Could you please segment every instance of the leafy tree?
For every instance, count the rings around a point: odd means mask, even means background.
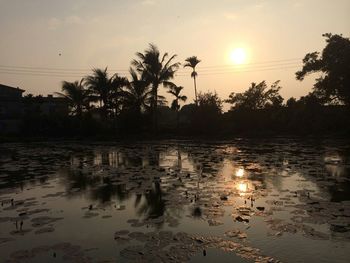
[[[171,108],[171,109],[175,111],[176,113],[177,129],[179,126],[179,117],[180,103],[178,102],[185,102],[187,99],[188,98],[184,95],[182,95],[180,94],[183,89],[183,87],[181,86],[176,86],[175,84],[170,86],[169,87],[168,93],[174,96],[176,98],[172,101]]]
[[[192,115],[191,124],[191,130],[196,134],[216,134],[220,130],[222,107],[222,100],[218,96],[216,92],[208,92],[204,93],[198,93],[198,105],[193,108],[194,111]]]
[[[222,112],[222,100],[221,100],[216,92],[208,92],[204,93],[199,93],[198,96],[198,104],[200,108],[205,109],[217,114],[221,114]]]
[[[236,93],[232,92],[228,97],[230,98],[224,101],[232,105],[231,109],[249,109],[251,110],[262,109],[270,107],[278,107],[282,105],[283,99],[279,93],[281,86],[279,86],[279,81],[274,82],[269,89],[265,81],[263,81],[258,84],[252,82],[251,86],[243,93]]]
[[[286,106],[290,108],[293,107],[295,107],[296,103],[297,105],[297,100],[293,97],[289,98],[286,102]]]
[[[151,107],[153,111],[155,132],[158,126],[157,119],[158,93],[158,89],[160,85],[167,86],[172,85],[170,81],[174,76],[180,64],[181,63],[173,63],[173,60],[177,57],[174,55],[169,58],[168,53],[165,53],[162,57],[157,47],[153,44],[149,44],[149,48],[142,53],[136,53],[137,59],[132,60],[132,65],[135,66],[136,70],[141,73],[142,77],[147,83],[151,85],[153,98],[152,100]]]
[[[105,70],[99,69],[93,69],[93,74],[86,77],[84,82],[91,94],[91,101],[97,101],[100,103],[100,107],[104,116],[106,117],[109,111],[113,109],[117,110],[119,106],[119,99],[118,97],[120,93],[121,88],[128,83],[126,79],[115,74],[111,77],[109,77],[107,72],[107,68],[103,69]]]
[[[314,92],[310,92],[308,95],[304,96],[301,97],[297,102],[297,103],[305,106],[309,108],[314,107],[312,108],[319,107],[323,104],[324,104],[324,100],[323,102]]]
[[[81,116],[84,109],[88,109],[89,107],[89,91],[85,88],[83,84],[83,80],[79,81],[71,82],[63,81],[62,84],[62,93],[57,92],[56,94],[60,96],[61,97],[66,98],[74,114],[80,117]]]
[[[322,73],[320,77],[316,79],[313,90],[315,95],[328,103],[337,102],[341,102],[350,106],[350,39],[342,37],[342,35],[328,33],[323,35],[326,39],[327,44],[321,54],[318,52],[307,53],[303,60],[303,67],[301,71],[296,72],[296,78],[301,81],[308,75],[312,73],[318,72]]]
[[[188,62],[183,66],[186,67],[191,67],[192,69],[191,77],[194,79],[195,98],[195,102],[198,107],[197,89],[196,84],[196,78],[198,74],[197,73],[195,69],[197,65],[197,64],[201,62],[201,60],[197,60],[199,59],[195,56],[191,56],[184,61]]]

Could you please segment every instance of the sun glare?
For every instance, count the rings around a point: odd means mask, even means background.
[[[245,49],[241,48],[237,48],[233,50],[230,55],[230,58],[233,63],[238,65],[243,64],[246,60],[246,53]]]
[[[239,183],[237,186],[237,188],[240,194],[245,194],[248,190],[248,184],[243,182],[244,183]]]
[[[236,174],[235,172],[236,177],[243,177],[244,173],[244,169],[240,168],[236,171]]]

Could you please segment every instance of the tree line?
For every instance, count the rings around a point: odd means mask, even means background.
[[[152,44],[143,52],[136,52],[136,58],[131,61],[129,78],[116,74],[110,75],[107,68],[103,69],[93,69],[92,74],[74,82],[62,81],[62,92],[56,94],[68,101],[71,111],[71,118],[75,118],[80,125],[95,123],[95,126],[104,126],[107,130],[123,132],[136,132],[151,131],[155,133],[159,132],[159,122],[163,123],[161,127],[162,132],[191,133],[214,133],[223,130],[230,132],[239,131],[244,132],[253,127],[274,130],[273,126],[280,127],[276,131],[281,133],[281,126],[292,130],[299,125],[291,122],[300,122],[308,116],[306,123],[317,117],[317,111],[327,111],[331,118],[339,119],[344,124],[343,119],[349,116],[350,100],[350,39],[337,34],[323,34],[326,41],[326,45],[322,52],[313,52],[305,55],[302,69],[296,73],[296,79],[301,81],[308,75],[312,73],[321,73],[320,77],[316,79],[312,92],[298,99],[290,98],[284,104],[284,100],[280,93],[281,88],[280,81],[276,81],[269,86],[265,81],[251,84],[244,93],[231,93],[227,99],[220,99],[216,92],[197,92],[197,85],[196,80],[198,76],[196,66],[201,62],[195,55],[187,58],[183,66],[192,68],[191,75],[194,82],[194,103],[182,105],[187,101],[187,97],[183,94],[183,87],[176,85],[173,80],[177,71],[182,65],[176,59],[177,55],[161,54],[157,46]],[[165,88],[172,97],[170,112],[165,97],[158,95],[161,87]],[[232,106],[229,111],[223,114],[223,103],[228,103]],[[92,116],[98,116],[98,121],[93,120]],[[316,121],[321,123],[326,120],[319,119]]]

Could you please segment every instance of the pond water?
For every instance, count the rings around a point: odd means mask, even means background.
[[[241,139],[206,143],[190,141],[167,141],[128,143],[94,142],[12,143],[0,145],[0,262],[158,262],[349,262],[350,252],[350,143],[346,140],[306,140],[281,138],[272,140],[254,139]]]

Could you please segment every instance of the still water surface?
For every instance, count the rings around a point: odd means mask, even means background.
[[[171,141],[130,143],[68,142],[18,144],[4,144],[0,146],[0,262],[214,262],[348,262],[350,255],[350,143],[345,140],[302,140],[281,138],[273,140],[251,139],[205,143],[189,141]]]

